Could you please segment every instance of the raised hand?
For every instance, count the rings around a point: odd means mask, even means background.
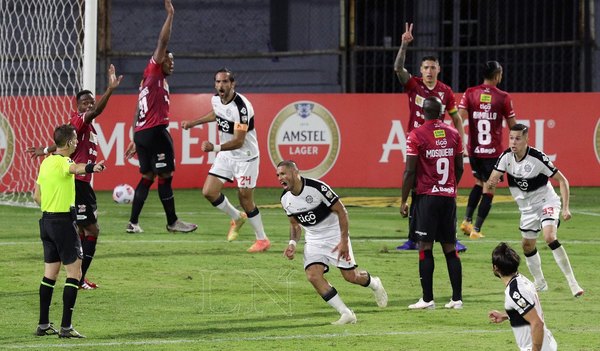
[[[411,23],[406,22],[405,25],[405,31],[402,35],[401,40],[402,38],[402,43],[408,44],[414,40],[414,38],[412,34],[413,24]]]
[[[108,84],[109,88],[114,89],[118,87],[120,83],[123,78],[123,75],[116,76],[116,72],[115,68],[113,64],[111,64],[108,69]]]

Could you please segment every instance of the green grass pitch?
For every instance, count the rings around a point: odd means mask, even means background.
[[[336,189],[349,210],[351,236],[357,263],[373,275],[381,277],[390,299],[388,308],[378,309],[370,290],[344,282],[337,269],[332,269],[326,276],[358,318],[357,325],[335,326],[329,324],[339,317],[315,292],[305,278],[301,255],[291,262],[281,256],[289,237],[288,220],[278,203],[281,190],[258,188],[255,196],[273,246],[267,253],[251,254],[246,252],[254,237],[249,224],[244,227],[237,241],[229,243],[224,240],[230,221],[206,201],[199,190],[176,190],[176,207],[181,219],[199,224],[199,230],[189,234],[170,234],[165,229],[165,218],[155,188],[150,194],[140,219],[143,234],[126,234],[124,230],[131,206],[114,204],[108,192],[98,192],[101,233],[95,258],[87,276],[101,287],[94,291],[80,291],[74,313],[73,324],[87,339],[73,340],[33,336],[38,316],[38,288],[43,272],[42,250],[38,229],[39,209],[0,206],[0,350],[49,350],[70,349],[95,350],[323,350],[517,350],[509,323],[494,325],[487,321],[488,310],[503,308],[503,285],[491,272],[490,251],[499,241],[509,241],[521,254],[517,204],[498,195],[483,230],[487,237],[476,242],[458,234],[469,249],[462,256],[464,310],[445,310],[443,306],[451,297],[445,261],[438,245],[433,249],[436,262],[434,289],[437,310],[409,311],[406,307],[420,297],[417,252],[401,252],[394,249],[406,238],[407,220],[400,217],[398,207],[388,197],[398,197],[400,189]],[[568,252],[577,279],[586,292],[582,298],[574,299],[546,244],[537,242],[550,290],[540,294],[546,322],[562,350],[600,350],[600,281],[598,277],[600,238],[600,188],[573,188],[571,200],[572,220],[561,224],[558,236]],[[65,276],[61,271],[53,299],[50,319],[59,324],[62,311],[62,292]],[[233,189],[226,189],[230,200],[238,203]],[[464,213],[464,203],[459,201],[459,221]],[[460,189],[461,198],[468,196],[468,189]],[[520,271],[530,277],[524,262]],[[375,197],[366,201],[351,197]],[[508,193],[502,188],[499,195]]]

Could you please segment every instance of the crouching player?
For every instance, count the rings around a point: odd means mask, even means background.
[[[284,190],[281,199],[281,203],[290,221],[290,241],[283,255],[292,261],[295,255],[297,242],[301,237],[302,227],[305,231],[304,266],[307,278],[322,298],[340,313],[340,318],[331,324],[338,325],[356,323],[357,319],[354,313],[344,303],[334,287],[330,285],[323,275],[329,271],[329,265],[334,265],[340,269],[342,275],[346,281],[372,289],[378,306],[386,308],[388,297],[380,278],[371,276],[367,271],[359,271],[353,255],[348,228],[348,215],[346,209],[335,192],[326,184],[318,180],[301,177],[297,165],[292,161],[281,161],[277,167],[277,173],[278,179]]]

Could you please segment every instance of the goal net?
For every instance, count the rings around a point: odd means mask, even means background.
[[[83,0],[2,0],[0,4],[0,204],[27,206],[34,205],[32,195],[38,171],[42,158],[32,159],[25,151],[28,146],[52,146],[52,132],[57,125],[68,122],[69,112],[75,107],[72,98],[81,87],[83,20]]]

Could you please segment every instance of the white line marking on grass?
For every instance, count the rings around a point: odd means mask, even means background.
[[[146,340],[138,341],[118,341],[90,343],[46,344],[30,344],[28,345],[16,344],[3,345],[9,349],[32,349],[65,348],[78,348],[87,347],[139,345],[169,345],[199,343],[224,343],[229,342],[262,341],[292,340],[301,339],[328,339],[354,337],[375,337],[390,336],[411,335],[415,336],[422,335],[446,335],[450,332],[453,334],[484,334],[513,333],[509,327],[495,330],[462,330],[450,331],[446,330],[437,332],[428,330],[426,331],[396,331],[380,333],[350,333],[346,332],[342,333],[317,334],[301,335],[269,336],[246,337],[226,338],[204,339]],[[594,334],[600,332],[600,328],[592,328],[588,329],[564,330],[569,332]]]
[[[153,240],[137,240],[133,241],[129,240],[117,240],[103,239],[101,243],[112,244],[125,244],[129,243],[142,244],[149,244],[153,243],[160,244],[179,244],[183,243],[190,244],[204,244],[209,243],[213,244],[218,243],[233,245],[232,243],[229,243],[222,239],[214,240],[207,240],[203,239],[195,240],[165,240],[161,239]],[[383,239],[367,239],[369,238],[362,239],[352,238],[352,242],[359,242],[364,243],[368,242],[381,243],[391,243],[395,245],[398,244],[397,238]],[[1,242],[0,240],[0,246],[26,245],[39,244],[41,241],[33,241]],[[600,240],[592,240],[588,241],[576,240],[560,240],[564,243],[589,245],[588,244],[596,245],[600,244]],[[465,241],[471,244],[486,244],[490,241],[481,240],[476,241]],[[253,240],[236,240],[237,243],[244,244],[253,243]],[[521,240],[502,240],[505,242],[514,244],[517,243],[521,243]]]
[[[228,338],[200,339],[153,340],[133,341],[125,341],[121,342],[117,341],[92,343],[45,344],[39,344],[19,345],[15,344],[3,345],[9,349],[25,349],[70,348],[109,346],[142,345],[167,345],[197,343],[221,343],[230,342],[263,341],[292,340],[301,339],[323,339],[336,338],[359,337],[376,337],[387,336],[410,335],[431,335],[436,334],[447,335],[448,331],[441,331],[437,332],[429,331],[393,331],[395,332],[373,333],[339,333],[321,334],[299,335],[271,336],[244,337]],[[468,330],[452,331],[453,334],[476,334],[499,333],[505,333],[512,332],[512,330],[503,328],[496,330]]]

